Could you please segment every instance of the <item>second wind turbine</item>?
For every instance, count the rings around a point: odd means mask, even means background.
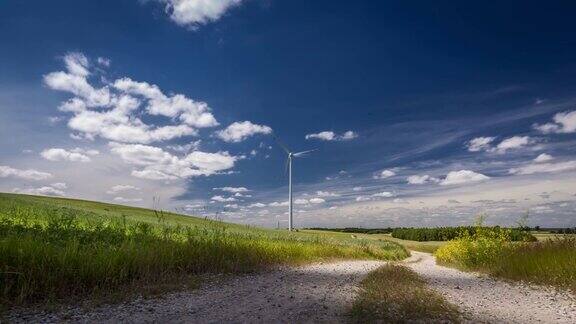
[[[318,150],[316,149],[308,150],[295,153],[291,152],[287,147],[278,140],[278,138],[275,138],[276,141],[281,148],[286,152],[287,156],[287,160],[286,165],[288,173],[289,181],[289,187],[288,185],[289,193],[289,209],[288,213],[289,215],[288,230],[291,231],[293,230],[293,205],[292,182],[292,162],[293,158],[301,157],[309,153]]]

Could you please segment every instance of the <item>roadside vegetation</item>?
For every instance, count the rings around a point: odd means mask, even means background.
[[[524,281],[539,284],[550,285],[576,292],[576,236],[560,236],[537,242],[513,242],[509,231],[492,232],[479,227],[472,235],[465,232],[458,238],[449,242],[438,249],[435,254],[438,263],[455,267],[464,270],[479,271],[501,278]]]
[[[429,323],[433,322],[446,323],[456,323],[460,321],[460,314],[458,308],[448,302],[438,293],[427,287],[426,282],[413,271],[406,267],[393,264],[387,264],[370,273],[361,283],[361,290],[350,312],[352,322],[359,323],[412,323],[416,322]]]
[[[183,281],[194,282],[195,275],[210,273],[238,273],[255,271],[280,264],[291,264],[334,259],[370,259],[397,260],[405,258],[408,254],[404,248],[393,242],[357,239],[324,235],[268,230],[144,209],[76,200],[6,194],[0,194],[0,304],[11,305],[30,303],[42,303],[108,294],[123,291],[139,290],[143,286],[160,286],[172,289]]]
[[[458,227],[447,227],[425,228],[397,228],[392,231],[392,237],[405,240],[418,241],[450,241],[463,235],[474,236],[479,230],[485,233],[490,233],[496,236],[504,233],[510,241],[536,241],[536,239],[530,232],[515,228],[504,228],[497,226],[492,227],[470,226],[460,226]]]

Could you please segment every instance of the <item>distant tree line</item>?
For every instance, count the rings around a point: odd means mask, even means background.
[[[463,235],[468,235],[473,236],[476,232],[478,228],[477,226],[462,226],[458,227],[448,227],[426,228],[397,228],[392,231],[392,237],[405,240],[420,241],[446,241],[451,240]],[[509,231],[510,239],[513,241],[535,241],[536,239],[530,232],[516,228],[502,228],[498,226],[492,227],[481,227],[485,230],[489,230],[498,233],[505,230]]]
[[[576,227],[572,227],[574,228],[560,228],[550,229],[548,230],[552,233],[559,234],[576,234]]]
[[[345,228],[308,228],[311,230],[329,231],[347,233],[371,234],[388,234],[392,233],[394,229],[389,227],[387,228],[382,228],[372,229],[364,228],[349,227]]]

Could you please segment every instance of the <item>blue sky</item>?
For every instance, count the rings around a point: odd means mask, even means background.
[[[285,156],[273,139],[274,134],[293,150],[319,149],[294,163],[297,226],[425,226],[470,224],[477,213],[486,212],[489,223],[509,225],[528,210],[532,226],[576,226],[576,61],[574,4],[509,1],[504,4],[466,4],[455,2],[357,2],[249,0],[127,0],[119,1],[65,1],[39,2],[5,1],[0,4],[0,148],[0,191],[75,197],[149,207],[153,197],[160,196],[163,208],[265,226],[286,225],[287,178],[284,172]]]

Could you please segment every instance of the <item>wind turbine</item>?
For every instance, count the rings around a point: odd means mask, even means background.
[[[281,143],[277,137],[274,137],[278,145],[286,152],[287,156],[286,168],[287,168],[289,179],[289,218],[288,227],[289,231],[293,231],[293,206],[292,183],[292,162],[293,158],[297,158],[302,157],[307,154],[311,152],[318,150],[316,149],[308,150],[295,153],[291,152],[284,144]]]

